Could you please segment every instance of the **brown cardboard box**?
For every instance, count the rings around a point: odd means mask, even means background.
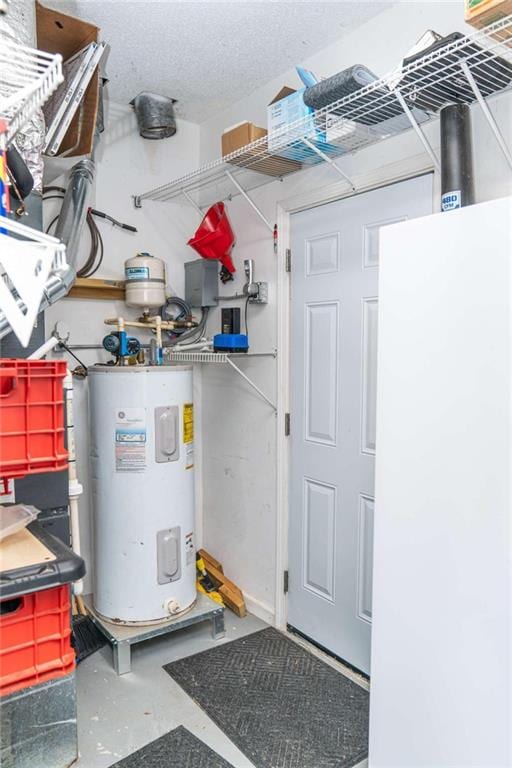
[[[250,149],[239,154],[235,157],[229,159],[229,163],[241,166],[271,176],[280,177],[301,169],[300,163],[270,155],[267,151],[266,142],[261,147]],[[222,154],[223,158],[242,149],[251,143],[267,136],[267,130],[257,126],[250,122],[245,122],[223,133],[222,138]]]
[[[37,42],[38,48],[49,53],[60,53],[65,60],[88,44],[98,40],[99,28],[93,24],[45,7],[36,1]],[[77,110],[59,150],[59,154],[66,152],[70,157],[88,154],[92,151],[94,132],[99,102],[99,93],[100,75],[98,67],[88,86],[83,98],[81,110]]]
[[[465,21],[471,25],[479,29],[498,21],[504,18],[512,13],[512,0],[465,0]],[[495,39],[507,40],[512,38],[512,25],[501,33],[494,35]]]
[[[222,156],[224,157],[261,138],[267,135],[267,131],[257,126],[250,122],[244,122],[223,133],[222,138]]]
[[[293,89],[287,86],[283,86],[280,90],[276,95],[269,103],[269,105],[273,104],[296,92],[296,89]]]

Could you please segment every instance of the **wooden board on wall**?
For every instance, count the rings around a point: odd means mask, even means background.
[[[125,286],[124,281],[116,280],[89,278],[77,278],[67,296],[71,298],[90,299],[125,300]]]

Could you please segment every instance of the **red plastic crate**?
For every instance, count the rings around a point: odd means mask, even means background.
[[[66,675],[75,668],[75,653],[71,643],[70,602],[70,585],[63,585],[5,600],[0,602],[0,696],[43,682]]]
[[[66,374],[66,361],[51,361],[12,359],[0,359],[0,477],[18,477],[39,472],[58,471],[67,468],[68,458],[65,443],[63,380]]]

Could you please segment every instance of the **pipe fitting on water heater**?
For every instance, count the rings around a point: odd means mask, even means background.
[[[180,605],[178,601],[172,598],[164,602],[164,607],[167,612],[171,615],[175,615],[180,614],[182,610]]]

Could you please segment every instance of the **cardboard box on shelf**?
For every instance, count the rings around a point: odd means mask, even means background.
[[[99,29],[96,25],[45,7],[36,1],[37,44],[38,48],[49,53],[60,53],[65,61],[88,44],[98,40]],[[85,92],[81,107],[73,119],[61,145],[59,154],[66,153],[66,156],[72,157],[89,154],[93,146],[93,141],[99,102],[100,71],[98,67]]]
[[[307,106],[304,102],[303,96],[305,89],[295,90],[285,86],[278,93],[270,103],[267,108],[268,136],[268,145],[271,152],[279,148],[281,141],[280,132],[297,121],[304,121],[297,131],[297,138],[301,138],[304,134],[304,125],[307,133],[314,131],[313,109]]]
[[[301,169],[301,164],[296,162],[268,155],[266,144],[259,148],[250,148],[229,159],[230,164],[236,165],[271,176],[280,177]],[[267,136],[267,130],[249,122],[244,122],[225,130],[222,136],[222,156],[225,157],[246,147],[252,143]]]
[[[271,154],[293,161],[306,163],[319,160],[313,150],[301,141],[305,136],[322,151],[330,151],[326,140],[325,125],[325,117],[320,121],[315,115],[315,110],[304,103],[303,95],[306,88],[295,90],[288,87],[283,87],[267,107],[268,127],[268,149]],[[298,120],[300,125],[292,127]]]
[[[479,29],[498,21],[512,14],[512,0],[465,0],[465,21],[471,25]],[[504,40],[512,38],[512,26],[503,32],[493,36],[498,39]]]
[[[251,122],[243,122],[225,130],[222,136],[222,153],[223,157],[232,153],[253,142],[266,136],[267,132],[265,129],[257,126]]]

